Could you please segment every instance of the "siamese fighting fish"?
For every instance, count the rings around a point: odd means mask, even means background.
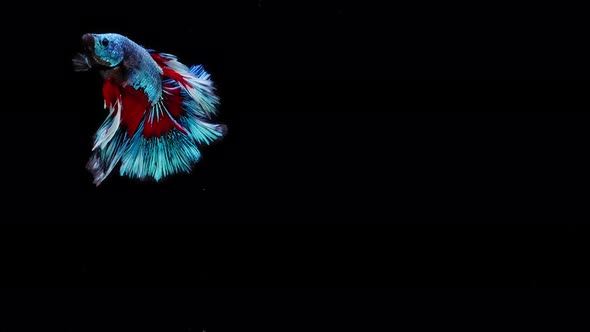
[[[194,164],[200,160],[202,147],[221,139],[226,132],[227,127],[214,121],[218,113],[219,99],[209,73],[200,65],[189,67],[179,61],[176,56],[147,49],[126,37],[116,33],[95,34],[87,33],[82,36],[82,52],[75,55],[72,61],[75,71],[97,70],[103,78],[102,92],[108,115],[94,136],[94,142],[91,155],[86,167],[92,173],[96,187],[118,166],[120,175],[136,179],[160,181],[177,173],[190,173]]]

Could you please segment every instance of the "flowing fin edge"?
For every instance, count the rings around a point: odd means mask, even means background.
[[[202,65],[196,65],[189,67],[178,61],[176,56],[170,54],[164,53],[151,52],[150,54],[163,71],[163,76],[178,82],[182,88],[198,105],[202,109],[205,116],[210,117],[217,114],[217,108],[220,102],[219,98],[216,94],[216,89],[212,80],[210,79],[211,75],[206,71]]]

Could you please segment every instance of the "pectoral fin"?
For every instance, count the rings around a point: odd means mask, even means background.
[[[73,57],[72,62],[74,70],[75,71],[79,72],[83,71],[87,71],[92,68],[91,61],[86,54],[78,53]]]

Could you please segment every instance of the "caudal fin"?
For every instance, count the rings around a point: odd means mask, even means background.
[[[189,173],[192,169],[193,165],[200,160],[202,148],[220,139],[227,131],[227,125],[215,123],[212,119],[219,101],[213,89],[213,83],[209,80],[209,76],[200,65],[190,69],[176,61],[175,57],[165,54],[152,53],[153,57],[164,70],[162,85],[163,89],[162,98],[147,111],[132,134],[127,148],[121,159],[120,174],[143,180],[150,179],[158,181],[177,173]]]

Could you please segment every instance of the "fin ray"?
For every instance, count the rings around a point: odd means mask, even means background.
[[[92,67],[90,60],[86,55],[81,53],[77,53],[72,59],[72,63],[74,71],[79,72],[87,71],[91,69]]]

